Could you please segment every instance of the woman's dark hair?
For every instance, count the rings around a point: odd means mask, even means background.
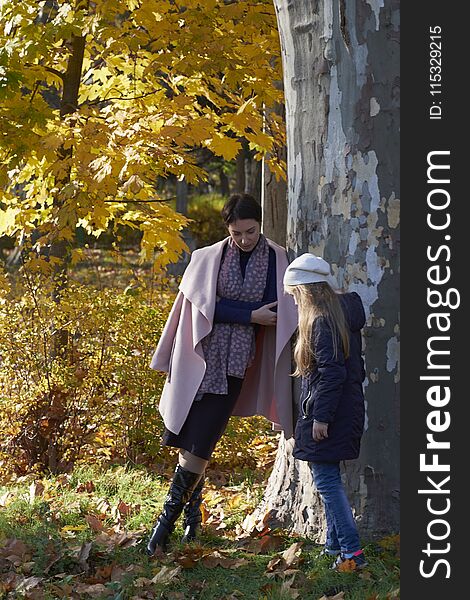
[[[227,226],[236,221],[242,219],[253,219],[261,224],[262,218],[262,210],[260,204],[256,201],[254,197],[249,194],[241,193],[236,193],[231,195],[225,204],[221,212],[222,217],[225,224]]]

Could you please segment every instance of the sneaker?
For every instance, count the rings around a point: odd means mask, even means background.
[[[363,550],[359,550],[351,556],[347,557],[342,553],[338,555],[336,559],[331,568],[338,571],[350,571],[359,570],[363,568],[368,564],[365,558]]]

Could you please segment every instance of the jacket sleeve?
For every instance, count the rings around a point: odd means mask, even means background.
[[[265,304],[265,302],[250,302],[226,299],[222,297],[216,304],[214,316],[214,322],[233,323],[249,324],[251,321],[251,312],[259,308]]]
[[[338,344],[337,358],[334,353],[333,335],[329,325],[325,319],[320,318],[315,321],[313,336],[314,338],[314,344],[317,366],[317,379],[313,395],[313,418],[319,422],[330,423],[334,420],[336,410],[343,391],[343,386],[347,376],[343,351],[339,339]]]

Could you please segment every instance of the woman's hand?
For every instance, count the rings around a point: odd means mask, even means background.
[[[269,309],[276,307],[277,305],[277,301],[272,303],[267,304],[251,312],[251,323],[254,323],[267,326],[272,326],[276,325],[277,319],[277,314]]]
[[[323,440],[324,439],[328,438],[328,423],[325,423],[314,421],[313,426],[312,432],[314,441],[319,442]]]

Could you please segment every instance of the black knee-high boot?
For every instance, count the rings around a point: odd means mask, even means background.
[[[200,525],[202,521],[202,514],[200,509],[202,501],[202,492],[205,478],[203,473],[189,500],[184,507],[184,518],[183,520],[184,534],[181,541],[185,543],[192,541],[198,536],[200,529]]]
[[[153,555],[158,547],[165,551],[169,535],[173,529],[175,523],[192,494],[202,475],[186,470],[178,464],[175,470],[172,482],[171,484],[160,515],[151,533],[147,548],[147,555]]]

